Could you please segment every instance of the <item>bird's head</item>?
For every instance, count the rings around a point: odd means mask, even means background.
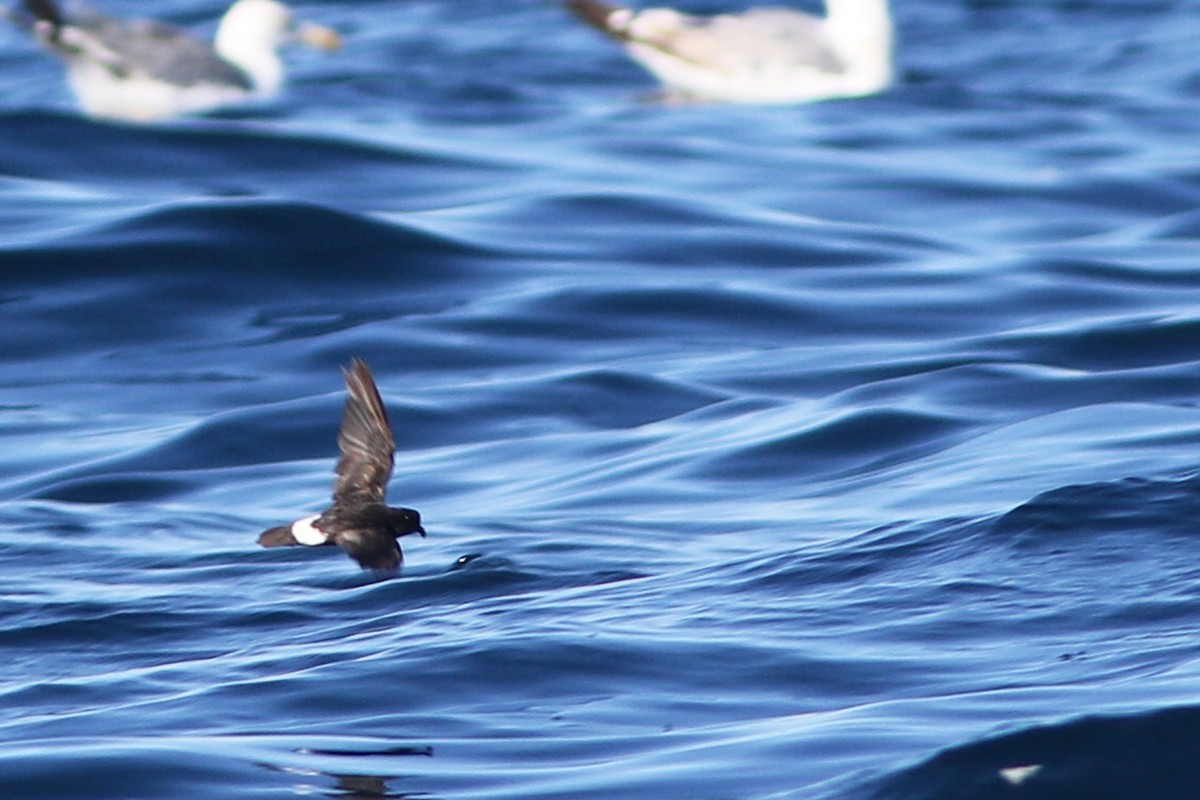
[[[419,512],[413,509],[403,508],[390,508],[392,526],[397,537],[415,533],[419,534],[424,538],[427,534],[422,526]]]

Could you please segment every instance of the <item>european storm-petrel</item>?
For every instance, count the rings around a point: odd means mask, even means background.
[[[386,503],[386,487],[392,473],[395,443],[387,414],[367,363],[355,358],[349,370],[343,369],[349,395],[343,413],[338,441],[342,456],[337,465],[332,506],[321,513],[298,520],[290,525],[271,528],[260,535],[258,542],[265,547],[303,545],[314,546],[332,544],[339,546],[366,570],[396,570],[404,559],[397,540],[399,536],[415,533],[425,536],[419,513],[414,509],[389,507]]]

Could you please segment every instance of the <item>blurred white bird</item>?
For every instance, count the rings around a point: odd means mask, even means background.
[[[293,40],[330,51],[341,44],[333,30],[312,24],[296,24],[289,9],[277,0],[237,0],[222,17],[213,44],[205,43],[166,23],[146,19],[120,20],[89,11],[67,18],[52,0],[24,0],[28,25],[42,43],[64,60],[70,84],[84,112],[95,117],[144,121],[204,111],[231,104],[267,98],[278,91],[284,80],[284,68],[277,50]]]
[[[892,81],[892,25],[887,0],[826,0],[827,16],[820,18],[786,8],[754,8],[741,13],[694,17],[666,7],[640,11],[608,4],[599,0],[566,0],[568,8],[589,24],[621,43],[633,59],[655,75],[673,94],[694,99],[767,104],[797,103],[873,94],[886,88]]]

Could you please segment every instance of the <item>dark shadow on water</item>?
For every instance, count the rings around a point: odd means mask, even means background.
[[[332,748],[320,748],[306,749],[301,751],[318,755],[359,757],[374,756],[420,756],[431,757],[435,754],[432,746],[399,746],[395,747],[374,749]]]
[[[1006,538],[1024,537],[1027,541],[1048,541],[1085,534],[1113,533],[1129,535],[1135,532],[1192,534],[1191,521],[1200,516],[1200,475],[1189,475],[1180,478],[1168,479],[1129,478],[1120,480],[1063,486],[1043,493],[1006,513],[995,522],[994,532]]]
[[[1194,767],[1200,757],[1200,707],[1188,706],[1117,717],[1088,717],[1060,724],[1045,725],[948,749],[913,768],[890,777],[865,797],[873,800],[984,800],[1019,797],[1026,800],[1125,800],[1132,798],[1155,798],[1159,800],[1182,800],[1200,797],[1200,775]]]

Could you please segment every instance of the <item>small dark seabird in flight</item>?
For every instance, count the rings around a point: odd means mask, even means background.
[[[349,394],[343,413],[338,441],[342,456],[337,464],[332,506],[321,513],[303,518],[289,525],[274,527],[262,533],[257,541],[264,547],[336,544],[365,569],[390,571],[398,568],[404,559],[397,538],[414,532],[425,536],[419,513],[414,509],[390,507],[386,504],[386,487],[392,473],[395,443],[386,411],[369,368],[364,361],[355,358],[349,370],[343,370]]]
[[[94,117],[140,122],[211,110],[227,105],[262,100],[276,94],[284,82],[285,69],[278,52],[286,44],[298,42],[328,51],[340,45],[338,34],[325,27],[295,21],[289,9],[280,0],[238,0],[224,14],[211,44],[171,25],[150,19],[115,19],[84,8],[73,14],[64,13],[55,0],[23,0],[24,14],[13,15],[28,27],[41,43],[65,62],[68,80],[84,112]]]

